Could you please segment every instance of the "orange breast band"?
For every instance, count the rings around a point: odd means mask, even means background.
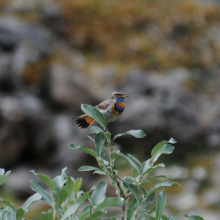
[[[118,102],[117,104],[119,108],[124,108],[125,107],[125,103],[123,102]]]

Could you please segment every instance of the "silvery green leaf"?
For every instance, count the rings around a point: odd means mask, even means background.
[[[28,207],[33,203],[37,201],[41,200],[42,197],[40,193],[35,193],[35,194],[28,198],[24,204],[23,204],[22,208],[26,210],[27,210]]]
[[[79,168],[78,171],[85,171],[98,170],[99,168],[91,166],[83,166]]]
[[[32,180],[30,180],[31,187],[32,189],[40,194],[41,194],[42,198],[43,201],[47,203],[47,204],[53,208],[53,200],[49,193],[42,188],[40,184],[36,181]]]
[[[10,175],[11,171],[7,171],[9,172],[4,173],[6,174],[0,175],[0,185],[2,185],[6,180],[9,175]],[[1,173],[5,172],[4,171],[4,169],[1,169]]]
[[[45,175],[36,173],[35,170],[30,170],[30,172],[31,172],[35,175],[39,177],[51,190],[52,192],[54,189],[54,185],[53,180],[49,177]]]
[[[147,197],[154,193],[155,192],[161,189],[174,185],[179,185],[180,187],[180,184],[176,182],[169,181],[165,181],[165,182],[160,183],[153,186],[148,192]]]
[[[80,205],[81,204],[77,203],[76,204],[70,207],[63,215],[61,219],[61,220],[65,220],[66,219],[73,214],[75,214],[75,213],[78,209]]]
[[[98,211],[98,210],[106,208],[112,206],[110,207],[115,206],[122,207],[124,203],[124,199],[119,197],[110,197],[108,198],[101,203],[97,206],[96,211]]]
[[[95,135],[96,150],[96,152],[97,156],[101,157],[103,149],[106,139],[105,135],[103,133],[99,133]]]
[[[104,118],[100,111],[96,108],[90,105],[84,104],[83,105],[82,103],[81,108],[84,112],[90,116],[97,122],[105,128],[106,127],[106,123]]]
[[[91,155],[94,157],[96,157],[97,156],[94,150],[86,147],[84,146],[80,146],[76,147],[72,144],[70,144],[69,147],[73,149],[78,149]]]
[[[131,135],[137,138],[142,138],[146,136],[145,132],[141,130],[131,130],[124,133],[118,134],[112,139],[114,140],[119,137],[126,135]]]
[[[106,191],[107,185],[105,181],[101,181],[96,187],[91,196],[91,200],[94,206],[97,206],[105,200],[106,196]]]
[[[155,163],[159,157],[163,154],[169,154],[173,152],[174,148],[172,145],[166,144],[158,151],[157,152],[153,158],[153,163]]]
[[[162,215],[166,204],[167,198],[167,197],[164,191],[162,191],[158,194],[156,202],[156,218],[159,219],[160,219]]]

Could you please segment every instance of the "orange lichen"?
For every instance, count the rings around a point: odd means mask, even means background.
[[[199,48],[207,47],[208,42],[204,41],[210,23],[214,22],[219,23],[220,11],[220,7],[212,5],[207,6],[188,0],[184,1],[178,0],[152,1],[148,0],[126,1],[122,0],[114,1],[84,0],[76,1],[63,0],[63,9],[62,18],[65,22],[66,26],[63,33],[71,43],[73,47],[81,49],[88,58],[96,58],[98,62],[121,63],[143,67],[150,69],[165,70],[177,66],[184,65],[188,67],[199,65],[207,67],[218,61],[215,57],[219,57],[220,50],[215,51],[211,58],[200,54]]]

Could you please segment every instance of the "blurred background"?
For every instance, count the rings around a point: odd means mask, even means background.
[[[166,173],[169,180],[178,180],[183,187],[173,187],[166,190],[168,197],[167,214],[172,215],[179,213],[197,214],[208,220],[220,220],[220,214],[220,55],[220,0],[214,0],[116,0],[0,0],[0,167],[13,171],[1,189],[1,197],[8,196],[17,204],[32,193],[28,180],[35,177],[28,171],[34,169],[39,173],[50,175],[51,179],[60,173],[63,167],[68,167],[67,173],[75,178],[83,177],[85,191],[103,177],[77,171],[81,165],[97,165],[94,160],[82,152],[71,150],[67,145],[72,144],[94,147],[92,142],[86,136],[89,130],[81,130],[71,119],[83,113],[80,108],[81,103],[95,105],[106,99],[113,90],[118,89],[128,93],[129,97],[126,101],[126,109],[121,118],[110,125],[110,130],[113,134],[120,133],[133,129],[142,129],[149,135],[141,140],[126,136],[118,139],[117,146],[125,153],[131,153],[143,161],[150,157],[150,152],[154,145],[163,140],[172,137],[178,141],[174,153],[170,155],[162,156],[162,160],[168,166],[156,174]],[[130,172],[130,167],[122,160],[117,163],[123,171]],[[114,195],[110,188],[109,194]]]

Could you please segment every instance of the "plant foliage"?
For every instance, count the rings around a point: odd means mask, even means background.
[[[72,143],[70,147],[75,150],[80,150],[96,158],[97,163],[97,167],[87,166],[86,165],[79,168],[79,171],[92,171],[99,174],[108,176],[112,185],[116,190],[116,197],[106,197],[107,183],[103,180],[86,192],[81,189],[82,183],[82,178],[75,179],[66,175],[67,168],[63,169],[60,175],[52,179],[45,175],[36,173],[33,169],[31,172],[41,180],[48,187],[49,191],[45,190],[38,181],[30,180],[31,187],[35,192],[21,207],[17,208],[10,202],[0,197],[0,201],[3,205],[0,209],[0,219],[5,220],[24,220],[26,214],[29,210],[31,204],[40,200],[46,203],[50,208],[48,211],[41,213],[41,218],[47,220],[82,220],[91,219],[116,220],[115,216],[109,217],[106,216],[106,208],[111,207],[121,207],[122,212],[121,216],[121,220],[176,220],[182,215],[179,214],[173,217],[168,217],[164,215],[164,211],[167,199],[165,188],[175,185],[180,185],[176,182],[167,181],[158,183],[152,187],[147,187],[146,183],[150,182],[151,178],[162,177],[160,176],[151,176],[152,171],[160,167],[164,167],[164,164],[155,164],[159,157],[163,154],[170,154],[175,148],[171,145],[177,142],[172,138],[168,141],[162,141],[153,148],[151,152],[151,158],[141,162],[137,158],[130,154],[126,155],[119,151],[114,149],[113,140],[125,135],[130,135],[140,139],[147,135],[141,130],[133,130],[117,135],[112,139],[109,131],[106,132],[105,124],[102,119],[93,108],[83,105],[82,109],[90,115],[97,117],[97,121],[104,128],[94,127],[89,132],[95,135],[95,139],[90,137],[91,141],[95,141],[95,151],[83,146],[75,147]],[[125,158],[132,168],[131,176],[124,175],[116,168],[115,161],[119,158]],[[3,184],[10,174],[9,170],[6,174],[4,169],[0,169],[0,184]],[[198,216],[188,216],[187,214],[183,215],[190,220],[203,220],[203,218]]]

